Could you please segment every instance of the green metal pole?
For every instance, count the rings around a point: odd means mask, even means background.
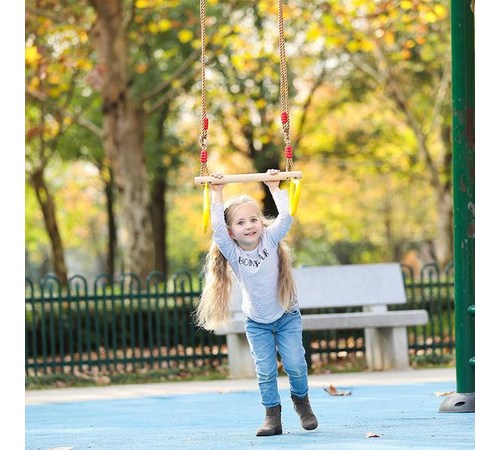
[[[475,135],[474,120],[475,116],[474,41],[474,23],[473,0],[451,0],[452,94],[453,128],[452,148],[453,158],[454,244],[455,286],[455,321],[457,394],[443,402],[440,411],[447,412],[474,412],[475,372],[475,345],[474,310],[475,306],[474,289],[475,226],[474,222],[475,194],[474,168],[475,164]]]

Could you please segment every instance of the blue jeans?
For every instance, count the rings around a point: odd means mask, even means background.
[[[245,319],[245,331],[255,365],[256,372],[262,403],[266,407],[272,407],[281,404],[278,388],[277,378],[278,374],[277,351],[280,354],[284,369],[289,379],[291,394],[298,397],[304,397],[308,392],[308,382],[307,365],[302,340],[302,323],[300,311],[298,309],[286,313],[274,322],[267,324],[258,323],[248,318]]]

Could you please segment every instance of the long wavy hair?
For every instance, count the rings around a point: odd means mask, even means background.
[[[202,275],[204,279],[204,285],[200,300],[195,312],[195,323],[199,326],[209,330],[225,325],[230,318],[230,305],[233,279],[227,259],[223,256],[216,243],[212,241],[210,248],[205,258]],[[278,246],[279,274],[278,283],[278,295],[281,306],[287,311],[295,304],[297,296],[296,287],[292,272],[294,257],[292,250],[285,240],[281,240]],[[242,204],[246,203],[254,207],[261,221],[267,228],[273,221],[264,216],[256,201],[247,195],[242,195],[228,200],[225,204],[224,216],[227,227],[231,226],[235,209]]]

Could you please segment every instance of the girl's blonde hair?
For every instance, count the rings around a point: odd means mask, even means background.
[[[199,326],[211,330],[224,325],[230,318],[230,306],[232,286],[232,278],[228,262],[213,240],[206,256],[203,269],[204,285],[200,300],[195,312],[195,323]],[[292,250],[285,241],[281,240],[278,246],[279,271],[278,280],[278,297],[283,308],[287,311],[295,304],[297,295],[296,288],[292,272],[294,258]],[[249,196],[244,195],[237,197],[233,197],[226,202],[224,214],[226,225],[231,226],[235,209],[242,204],[246,203],[252,205],[256,210],[264,226],[268,226],[273,222],[264,216],[256,201]]]

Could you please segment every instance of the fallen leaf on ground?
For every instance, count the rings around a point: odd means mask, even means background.
[[[447,396],[455,393],[455,391],[451,391],[447,392],[435,392],[434,396]]]
[[[325,391],[329,394],[333,396],[344,396],[351,395],[351,391],[340,391],[336,389],[333,385],[330,385],[328,388],[324,388]]]
[[[371,432],[368,432],[365,437],[367,438],[380,437],[384,435],[382,434],[375,433]]]

